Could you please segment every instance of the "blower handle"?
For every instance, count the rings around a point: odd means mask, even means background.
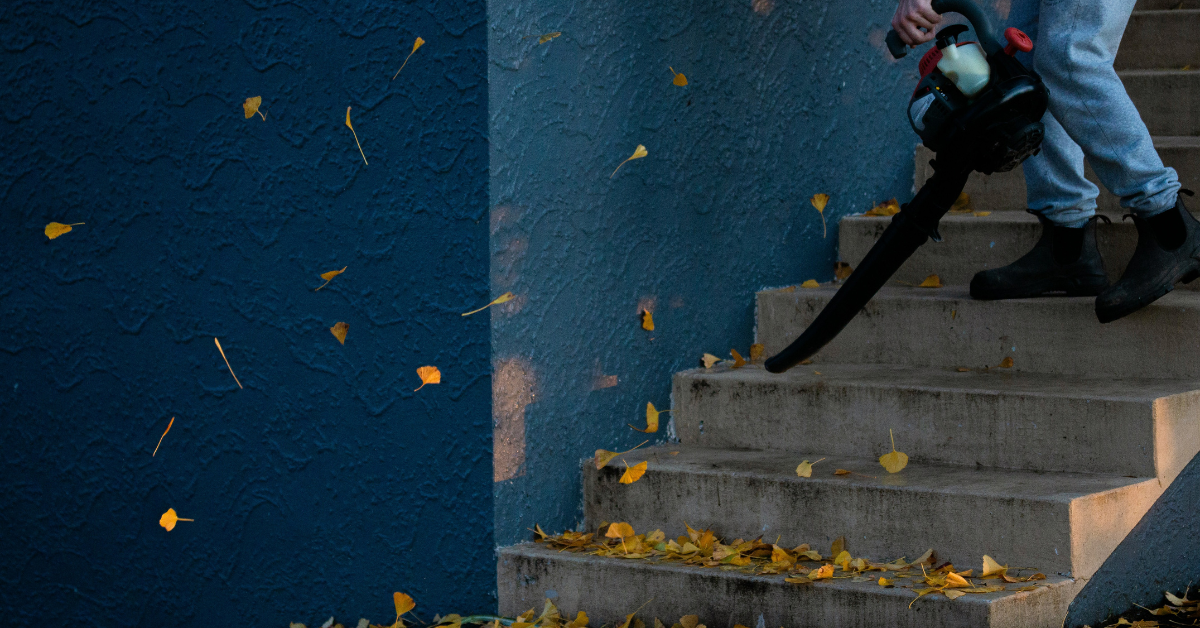
[[[932,9],[939,14],[954,12],[963,15],[973,27],[980,44],[986,54],[990,56],[1003,50],[1002,46],[996,37],[990,21],[977,4],[971,0],[932,0]],[[891,28],[884,39],[894,59],[900,59],[907,55],[907,48],[895,30]]]

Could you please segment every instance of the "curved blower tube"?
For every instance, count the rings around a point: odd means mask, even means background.
[[[791,345],[765,362],[765,369],[774,373],[781,373],[813,355],[839,334],[842,330],[899,268],[928,238],[941,239],[937,232],[938,221],[947,213],[964,188],[971,169],[961,165],[963,160],[959,160],[954,167],[946,166],[934,173],[909,204],[894,216],[891,223],[863,260],[813,322]],[[948,159],[945,163],[956,163]]]
[[[990,55],[1002,51],[1003,47],[997,39],[989,19],[972,0],[932,0],[932,9],[939,14],[954,12],[963,15],[972,25],[981,46],[986,54]],[[907,48],[896,31],[892,29],[886,34],[885,41],[893,58],[899,59],[907,55]]]

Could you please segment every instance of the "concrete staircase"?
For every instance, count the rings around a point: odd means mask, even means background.
[[[942,222],[946,242],[924,246],[813,363],[776,376],[755,365],[683,371],[674,378],[674,426],[680,444],[624,455],[629,464],[649,460],[646,476],[630,486],[617,482],[622,470],[583,464],[585,529],[607,521],[627,521],[640,533],[660,528],[673,538],[685,523],[726,537],[811,544],[823,552],[841,535],[854,555],[883,561],[936,549],[940,560],[978,569],[983,554],[1047,573],[1046,587],[958,597],[925,596],[913,604],[913,591],[842,579],[799,587],[772,576],[554,551],[533,543],[499,550],[498,587],[501,614],[516,615],[551,597],[563,611],[586,610],[595,626],[620,624],[628,613],[653,597],[638,616],[672,621],[696,613],[707,626],[866,627],[1059,627],[1073,596],[1192,456],[1200,450],[1200,291],[1177,290],[1139,313],[1103,327],[1095,319],[1092,300],[1060,297],[998,302],[971,301],[965,287],[976,270],[1008,263],[1031,247],[1041,231],[1024,208],[1024,182],[1019,172],[971,179],[968,189],[976,208],[991,215],[952,215]],[[1183,184],[1200,187],[1200,72],[1179,69],[1200,63],[1200,0],[1142,0],[1132,18],[1116,64],[1168,164],[1178,169]],[[837,286],[764,291],[757,295],[757,336],[770,356],[796,337],[833,296]],[[841,220],[841,258],[855,266],[890,220],[858,216]],[[1100,224],[1101,249],[1115,279],[1127,262],[1137,238],[1132,226],[1115,215],[1112,225]],[[889,428],[911,463],[891,476],[876,461],[890,449]],[[948,285],[937,290],[910,287],[934,272]],[[811,479],[793,473],[799,461],[822,459]],[[928,152],[917,148],[917,185],[927,177]],[[1118,215],[1115,199],[1104,198],[1100,210]],[[1011,368],[997,368],[1006,356],[1014,359]],[[838,467],[856,473],[835,477]]]

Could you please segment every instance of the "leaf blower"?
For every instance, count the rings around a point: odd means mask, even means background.
[[[1007,43],[1001,46],[986,15],[970,0],[933,0],[932,7],[939,14],[955,12],[964,16],[974,28],[979,42],[957,42],[959,36],[968,30],[963,24],[948,26],[937,32],[936,45],[919,60],[920,79],[907,109],[910,124],[925,145],[936,153],[931,163],[934,173],[908,204],[903,205],[883,234],[811,325],[789,346],[765,362],[767,371],[780,373],[808,358],[837,336],[905,261],[927,240],[941,241],[937,225],[961,193],[972,170],[986,174],[1009,171],[1039,151],[1045,130],[1041,120],[1047,108],[1048,91],[1038,75],[1014,58],[1016,51],[1032,51],[1032,40],[1017,28],[1009,28],[1003,33]],[[890,52],[896,60],[907,55],[907,49],[893,29],[885,37]]]

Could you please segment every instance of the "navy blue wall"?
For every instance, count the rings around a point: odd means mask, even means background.
[[[489,333],[486,315],[464,319],[457,313],[488,299],[485,5],[481,2],[379,1],[344,3],[197,0],[173,3],[12,0],[0,8],[4,96],[0,101],[0,276],[0,607],[11,624],[61,625],[76,621],[111,626],[318,624],[333,613],[352,626],[359,616],[390,623],[393,590],[412,593],[424,618],[439,612],[485,609],[493,605]],[[415,392],[418,365],[439,365],[444,383]],[[167,507],[196,520],[167,533],[157,522]],[[49,221],[88,223],[51,242],[41,232]],[[428,41],[395,82],[388,81],[419,35]],[[244,120],[241,103],[260,95],[268,118]],[[343,118],[348,104],[370,165],[365,167]],[[245,389],[239,390],[213,344],[218,336]],[[338,320],[350,323],[345,347],[327,331]],[[320,272],[350,268],[319,293]],[[171,416],[177,419],[156,457],[150,453]]]
[[[754,290],[811,279],[831,280],[839,216],[865,211],[878,201],[911,193],[915,137],[903,114],[917,76],[915,58],[895,63],[882,43],[896,5],[894,0],[831,2],[824,0],[672,0],[663,2],[518,0],[489,4],[493,292],[514,291],[519,297],[493,314],[497,477],[497,541],[505,545],[526,537],[535,521],[550,531],[573,527],[580,517],[579,460],[598,449],[628,448],[644,438],[625,424],[642,424],[646,401],[667,408],[672,372],[696,366],[703,351],[726,357],[731,346],[745,353],[753,339]],[[809,198],[819,192],[830,193],[827,238]],[[649,334],[637,325],[640,306],[653,308],[657,329]],[[650,155],[609,173],[640,144]],[[688,76],[690,86],[674,87],[668,65]],[[539,46],[537,36],[555,30],[563,35]]]

